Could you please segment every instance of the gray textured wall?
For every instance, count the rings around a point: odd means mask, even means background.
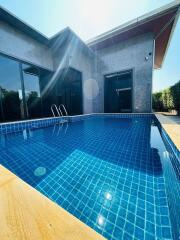
[[[58,38],[54,42],[50,47],[48,47],[31,38],[4,22],[0,21],[0,53],[10,56],[28,63],[30,63],[48,70],[55,71],[51,76],[47,82],[51,82],[50,86],[58,80],[61,68],[62,69],[65,67],[72,67],[78,70],[82,73],[83,97],[83,113],[89,113],[93,112],[93,104],[91,94],[93,94],[91,84],[88,84],[89,80],[91,79],[94,72],[94,55],[91,51],[71,30],[67,30]]]
[[[133,69],[133,112],[151,112],[151,103],[152,81],[153,61],[153,35],[150,32],[149,34],[141,35],[139,36],[100,50],[96,52],[99,58],[97,66],[96,79],[98,83],[100,92],[98,96],[94,99],[93,103],[95,112],[104,112],[104,75],[110,73],[122,71],[128,69]],[[146,55],[147,56],[149,57],[148,61],[145,60]],[[149,53],[151,51],[152,55],[148,56]]]
[[[51,70],[53,70],[53,63],[51,53],[49,49],[45,46],[37,41],[29,37],[22,33],[22,32],[18,31],[6,23],[2,21],[0,21],[0,52],[7,55],[17,58],[28,63],[31,63],[38,66]]]
[[[94,92],[92,86],[92,80],[94,72],[94,62],[95,56],[91,51],[73,32],[69,31],[68,36],[62,42],[62,39],[57,39],[52,48],[54,63],[54,68],[56,72],[56,79],[57,77],[58,79],[60,70],[66,67],[71,67],[81,72],[82,74],[83,99],[83,113],[91,113],[95,110],[93,110],[93,105],[92,96]]]
[[[82,72],[83,98],[83,113],[104,112],[104,75],[110,73],[117,72],[128,69],[133,69],[133,112],[151,112],[151,95],[152,83],[153,55],[149,57],[148,61],[145,61],[145,57],[151,52],[153,53],[153,37],[150,33],[130,39],[107,48],[102,49],[94,53],[69,29],[58,38],[56,40],[50,48],[49,48],[13,28],[9,25],[1,21],[0,22],[0,52],[9,55],[26,62],[51,70],[55,70],[55,72],[52,76],[52,81],[56,81],[59,76],[60,70],[67,66],[72,67]]]

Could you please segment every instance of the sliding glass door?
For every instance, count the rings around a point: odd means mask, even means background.
[[[0,55],[0,122],[13,121],[24,119],[29,119],[42,117],[42,106],[40,92],[39,82],[39,78],[40,70],[32,65],[24,64],[4,56]]]
[[[25,93],[24,96],[25,98],[26,118],[30,118],[30,119],[34,118],[38,118],[42,117],[42,109],[40,92],[39,79],[39,75],[40,73],[38,68],[36,68],[33,66],[25,64],[22,64],[23,77],[24,85],[24,89]]]
[[[69,69],[64,69],[61,75],[61,77],[58,81],[56,88],[57,104],[58,105],[63,104],[66,108],[69,115],[77,115],[82,114],[82,77],[81,72],[77,71],[78,70],[71,68],[67,68]]]
[[[22,95],[22,91],[21,80],[19,72],[20,72],[20,68],[19,63],[11,59],[5,58],[7,57],[0,56],[0,121],[11,121],[18,120],[24,118],[24,113]]]
[[[72,68],[64,69],[61,74],[59,78],[52,82],[52,74],[54,73],[48,71],[29,64],[25,64],[23,63],[7,57],[3,55],[0,55],[0,122],[14,121],[26,119],[31,119],[44,117],[48,117],[52,116],[50,109],[52,104],[58,104],[56,105],[64,104],[67,109],[69,115],[82,114],[82,76],[80,72]]]

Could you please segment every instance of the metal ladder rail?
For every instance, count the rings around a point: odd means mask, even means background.
[[[65,116],[68,116],[67,110],[66,109],[64,105],[65,104],[60,104],[59,109],[59,110],[61,114],[61,116],[64,116],[61,110],[61,107],[63,107],[63,111],[65,112]]]
[[[68,121],[63,121],[65,122],[61,122],[57,125],[58,124],[54,124],[53,131],[52,132],[52,136],[53,134],[54,136],[55,132],[57,137],[62,130],[63,130],[64,134],[66,134],[69,126]],[[65,125],[65,129],[64,127]]]
[[[56,105],[57,104],[52,104],[51,107],[51,111],[54,117],[56,117],[55,112],[54,113],[53,107],[55,107],[57,113],[60,118],[61,115]]]

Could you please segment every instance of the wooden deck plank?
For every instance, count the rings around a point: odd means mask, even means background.
[[[0,165],[0,239],[3,240],[101,240],[106,239],[93,230],[53,202],[47,198],[39,192],[27,184],[7,169]]]

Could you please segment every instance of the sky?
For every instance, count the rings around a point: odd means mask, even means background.
[[[4,7],[21,19],[45,35],[50,37],[64,28],[68,26],[83,40],[85,41],[113,28],[162,6],[173,1],[171,0],[28,0],[0,0],[0,5]],[[158,91],[170,86],[180,80],[180,18],[179,18],[164,62],[162,68],[159,70],[154,70],[153,75],[153,92]]]

